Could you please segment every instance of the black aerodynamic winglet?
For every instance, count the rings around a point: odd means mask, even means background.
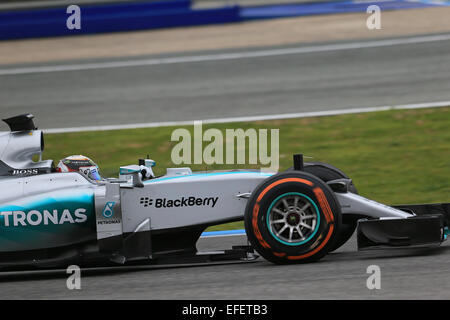
[[[37,128],[34,124],[33,120],[34,116],[31,114],[24,114],[16,116],[5,119],[1,119],[6,123],[7,123],[11,131],[23,131],[36,130]]]

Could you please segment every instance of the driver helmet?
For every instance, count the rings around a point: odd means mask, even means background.
[[[89,158],[85,156],[81,155],[73,155],[60,160],[56,168],[56,172],[79,172],[86,176],[90,179],[97,181],[102,179],[99,173],[99,168],[96,163]]]

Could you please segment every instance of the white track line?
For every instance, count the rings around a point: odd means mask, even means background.
[[[88,63],[61,65],[8,68],[0,69],[0,76],[39,73],[59,72],[114,68],[160,65],[195,62],[219,61],[263,57],[309,53],[369,48],[433,42],[450,40],[450,34],[444,34],[442,35],[433,35],[404,38],[381,40],[336,44],[309,46],[303,47],[276,49],[262,50],[242,52],[202,55],[177,57],[142,59],[119,61]]]
[[[236,237],[240,236],[241,237],[246,235],[244,232],[243,234],[239,233],[240,234],[229,234],[213,235],[201,235],[200,238],[203,239],[212,238],[229,237]]]
[[[344,109],[335,110],[295,113],[268,115],[251,116],[222,118],[200,120],[205,124],[226,123],[269,120],[286,119],[313,117],[339,115],[347,114],[364,113],[391,110],[403,110],[408,109],[431,108],[450,106],[450,101],[441,101],[439,102],[435,102],[389,106]],[[92,126],[82,127],[61,128],[49,129],[44,129],[45,133],[60,133],[75,132],[98,131],[116,130],[127,129],[148,128],[174,126],[193,125],[195,120],[190,120],[188,121],[176,121],[162,122],[144,123],[117,125]]]

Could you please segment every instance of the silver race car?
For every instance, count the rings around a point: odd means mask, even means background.
[[[63,267],[72,264],[91,266],[134,264],[151,264],[172,262],[219,261],[230,259],[250,260],[259,255],[274,263],[296,263],[316,261],[344,244],[357,229],[358,249],[391,247],[439,245],[446,237],[450,214],[450,204],[410,205],[391,207],[359,196],[351,179],[338,169],[328,164],[320,163],[304,163],[301,154],[294,155],[294,167],[281,173],[250,170],[192,172],[190,168],[168,168],[165,175],[156,177],[148,175],[155,163],[149,159],[140,159],[139,164],[120,167],[119,178],[95,181],[79,172],[55,173],[53,160],[33,161],[33,156],[42,154],[44,147],[43,132],[35,128],[32,115],[26,114],[3,120],[9,125],[11,132],[0,132],[0,268],[34,267],[47,268]],[[240,220],[245,220],[245,229],[250,245],[206,254],[197,251],[196,244],[203,231],[210,226]]]

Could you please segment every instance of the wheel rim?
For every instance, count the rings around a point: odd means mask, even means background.
[[[294,246],[304,244],[314,237],[320,225],[320,216],[318,208],[312,199],[305,195],[300,193],[290,192],[292,193],[286,193],[276,198],[271,204],[268,210],[267,217],[267,222],[268,228],[273,237],[281,243]]]

